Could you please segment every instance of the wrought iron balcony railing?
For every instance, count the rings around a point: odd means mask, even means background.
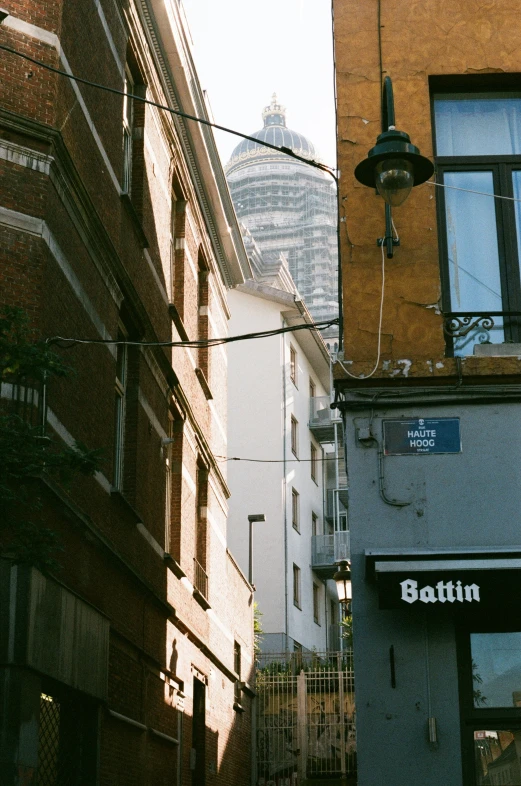
[[[208,576],[206,572],[199,562],[194,557],[194,585],[196,590],[206,599],[208,599]]]
[[[43,379],[31,379],[27,377],[13,377],[0,384],[0,409],[4,414],[17,416],[33,428],[39,428],[44,433],[47,416],[46,385]]]
[[[476,338],[478,343],[483,343],[490,340],[490,331],[495,330],[499,330],[503,331],[505,319],[518,325],[521,317],[521,311],[478,311],[468,312],[447,312],[443,313],[444,321],[443,325],[445,334],[450,338],[455,339],[467,337],[473,330],[476,331]]]

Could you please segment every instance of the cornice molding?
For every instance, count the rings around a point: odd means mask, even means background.
[[[216,259],[226,284],[230,288],[234,288],[236,281],[222,244],[213,207],[208,197],[199,166],[194,153],[192,136],[187,127],[187,121],[178,116],[174,116],[174,122],[185,160],[188,165],[193,184],[201,207]],[[150,0],[135,0],[152,54],[153,54],[165,93],[172,108],[178,111],[184,111],[175,83],[168,60],[163,47],[155,18],[150,8]],[[242,241],[237,225],[235,232],[233,225],[237,223],[227,183],[215,145],[212,133],[207,127],[203,127],[202,131],[213,172],[223,203],[223,208],[226,218],[230,225],[234,243],[237,248],[237,255],[244,277],[248,278],[249,263],[245,252],[241,255],[240,248]],[[189,69],[190,87],[197,116],[207,118],[207,112],[203,102],[194,89],[197,84],[197,78],[189,52],[184,48],[180,54],[185,68]],[[178,19],[178,30],[182,29],[182,22]]]

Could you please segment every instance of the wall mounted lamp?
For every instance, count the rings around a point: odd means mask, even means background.
[[[385,201],[386,223],[386,236],[378,241],[378,245],[386,245],[388,258],[393,258],[393,246],[399,243],[393,236],[392,226],[391,207],[399,206],[407,199],[413,187],[422,184],[431,177],[435,167],[429,159],[421,155],[419,149],[411,143],[409,135],[396,129],[392,80],[387,76],[384,80],[382,100],[382,133],[377,137],[376,144],[368,153],[368,157],[358,164],[355,170],[355,177],[361,184],[376,189]]]
[[[333,580],[335,581],[337,588],[339,602],[344,605],[347,614],[349,614],[352,597],[352,589],[350,564],[347,560],[343,560],[338,563],[339,568],[333,576]]]

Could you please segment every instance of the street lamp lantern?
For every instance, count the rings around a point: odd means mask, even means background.
[[[347,607],[350,605],[352,598],[352,589],[350,564],[347,560],[343,560],[338,563],[339,568],[332,577],[336,583],[339,602],[343,604]]]
[[[409,135],[396,129],[395,120],[393,88],[391,78],[387,76],[384,80],[382,99],[382,132],[377,138],[375,146],[369,150],[367,158],[360,162],[355,169],[355,177],[361,184],[376,189],[386,203],[386,236],[377,242],[387,247],[387,257],[393,258],[393,246],[399,244],[398,238],[393,238],[392,227],[391,208],[401,205],[408,197],[413,187],[420,185],[430,178],[434,171],[434,165],[429,159],[421,155],[419,148],[412,144]]]
[[[376,188],[387,204],[394,207],[403,203],[409,195],[413,187],[422,184],[433,174],[434,167],[431,161],[420,154],[419,149],[411,143],[410,138],[406,133],[396,130],[394,126],[390,126],[388,130],[378,136],[376,144],[368,153],[368,157],[358,164],[355,170],[355,177],[361,183],[369,187]]]
[[[434,173],[434,167],[431,161],[420,154],[419,148],[412,144],[409,135],[396,129],[395,120],[393,88],[391,78],[387,76],[384,81],[382,103],[382,132],[377,138],[376,144],[368,153],[368,157],[358,164],[355,170],[355,177],[361,184],[377,189],[388,205],[395,206],[402,204],[411,192],[412,188],[425,182]]]

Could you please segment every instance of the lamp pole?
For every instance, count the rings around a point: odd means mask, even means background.
[[[249,583],[253,586],[253,578],[252,574],[253,566],[253,541],[252,534],[253,526],[252,528],[253,523],[258,522],[266,522],[265,514],[248,514],[249,528],[249,548],[248,571],[248,579]]]

